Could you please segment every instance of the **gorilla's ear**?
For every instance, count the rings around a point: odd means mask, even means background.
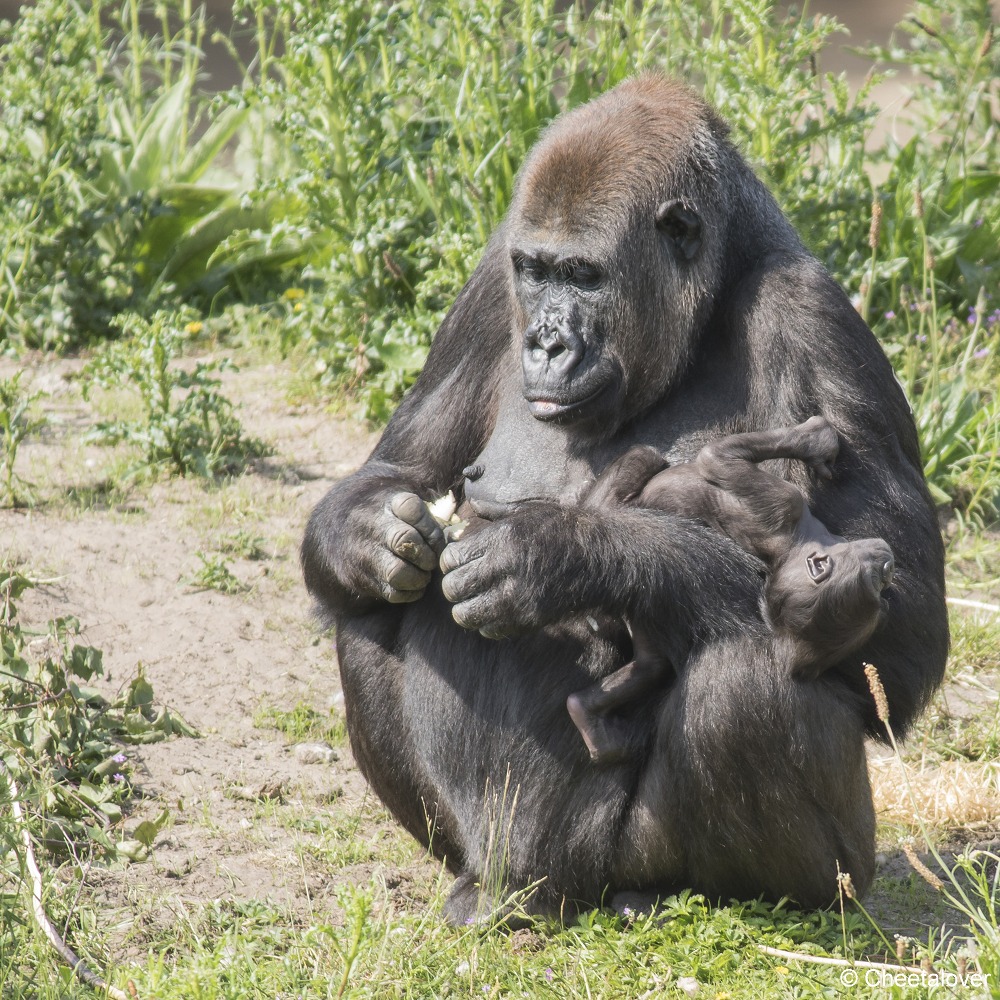
[[[691,260],[700,249],[702,228],[700,217],[680,200],[672,200],[663,203],[658,207],[655,217],[656,226],[671,242],[686,260]]]

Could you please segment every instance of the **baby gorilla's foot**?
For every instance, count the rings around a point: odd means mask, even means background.
[[[835,428],[823,416],[813,416],[795,428],[800,442],[799,456],[819,478],[831,479],[833,475],[833,464],[839,452],[839,437]]]
[[[604,766],[620,763],[630,758],[631,754],[629,735],[623,726],[615,724],[605,717],[588,710],[583,699],[577,692],[567,697],[567,710],[585,742],[592,762],[599,765]]]

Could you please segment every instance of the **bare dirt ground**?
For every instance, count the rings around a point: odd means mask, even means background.
[[[29,365],[33,388],[45,390],[46,428],[21,448],[17,470],[35,485],[39,504],[26,510],[0,510],[0,561],[46,583],[21,600],[21,619],[37,626],[66,613],[80,618],[86,642],[103,650],[107,688],[118,689],[143,665],[159,703],[178,713],[202,735],[128,750],[137,795],[124,831],[168,808],[170,821],[158,839],[150,862],[89,870],[83,898],[99,905],[119,943],[117,958],[140,957],[151,937],[187,915],[189,905],[221,900],[237,906],[261,900],[287,908],[289,920],[337,919],[336,886],[380,876],[402,906],[416,906],[432,894],[440,867],[423,856],[369,794],[344,742],[330,762],[306,763],[273,726],[253,724],[263,707],[289,710],[304,704],[333,719],[341,709],[332,639],[316,630],[299,572],[297,550],[308,514],[332,483],[362,464],[377,437],[355,421],[330,415],[314,405],[290,406],[285,391],[292,373],[278,365],[257,366],[227,377],[225,391],[235,401],[246,432],[270,443],[275,453],[236,479],[214,484],[179,477],[123,490],[107,479],[117,454],[82,441],[101,407],[115,409],[115,398],[86,403],[80,394],[80,363],[60,360]],[[265,558],[225,557],[246,590],[233,595],[197,588],[189,582],[200,566],[199,553],[219,553],[236,530],[260,539]],[[906,926],[923,917],[933,924],[937,910],[914,915],[911,893],[895,901],[892,889],[872,904],[890,925]],[[990,842],[999,828],[995,779],[976,803],[978,824],[967,831],[972,840]],[[913,876],[900,854],[884,856],[884,870],[903,884]],[[882,763],[882,790],[898,790],[898,782]],[[13,365],[2,362],[0,377],[11,374]]]
[[[19,606],[22,620],[37,626],[56,616],[74,614],[83,625],[83,641],[104,651],[105,686],[114,691],[133,676],[141,663],[157,698],[200,732],[200,739],[182,738],[127,750],[139,796],[125,831],[167,807],[172,815],[149,863],[89,872],[89,889],[115,917],[127,950],[142,947],[143,924],[176,921],[189,901],[266,899],[301,917],[324,905],[336,880],[369,880],[373,866],[357,848],[343,850],[344,866],[335,872],[316,858],[337,864],[336,830],[325,829],[323,816],[333,811],[354,837],[375,842],[397,836],[355,767],[347,744],[335,747],[336,761],[303,763],[281,733],[252,721],[263,705],[288,711],[304,703],[324,715],[341,711],[334,645],[313,623],[298,565],[298,546],[308,514],[332,483],[361,464],[377,438],[356,421],[286,404],[282,390],[289,373],[270,366],[241,373],[225,385],[247,433],[267,441],[275,452],[238,479],[217,485],[176,477],[118,495],[105,489],[110,449],[80,443],[95,414],[78,392],[78,363],[60,362],[33,368],[33,385],[49,393],[42,404],[49,423],[39,436],[23,445],[16,466],[44,501],[29,510],[0,510],[0,560],[47,584],[27,593]],[[260,539],[266,558],[254,560],[226,556],[234,575],[249,588],[234,595],[196,588],[188,582],[201,566],[197,552],[214,553],[238,529]],[[438,871],[414,847],[400,850],[401,866],[385,865],[389,885],[408,886],[418,869],[429,879]],[[98,501],[85,510],[66,498],[71,488]]]

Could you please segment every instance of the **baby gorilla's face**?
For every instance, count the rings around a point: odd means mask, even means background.
[[[818,667],[834,663],[865,642],[875,629],[883,611],[883,593],[893,580],[894,564],[891,548],[882,539],[864,539],[821,546],[804,546],[791,552],[784,562],[771,574],[766,591],[769,612],[774,629],[795,638],[801,648],[796,665]]]

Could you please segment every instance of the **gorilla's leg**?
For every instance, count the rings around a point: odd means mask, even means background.
[[[764,645],[733,640],[696,651],[664,703],[655,750],[641,780],[621,844],[635,846],[635,855],[623,850],[615,885],[623,889],[648,887],[646,882],[669,884],[671,876],[713,897],[789,896],[802,906],[825,906],[837,897],[837,870],[850,874],[859,894],[868,888],[874,873],[874,814],[863,745],[862,709],[834,679],[803,681],[794,679]]]

